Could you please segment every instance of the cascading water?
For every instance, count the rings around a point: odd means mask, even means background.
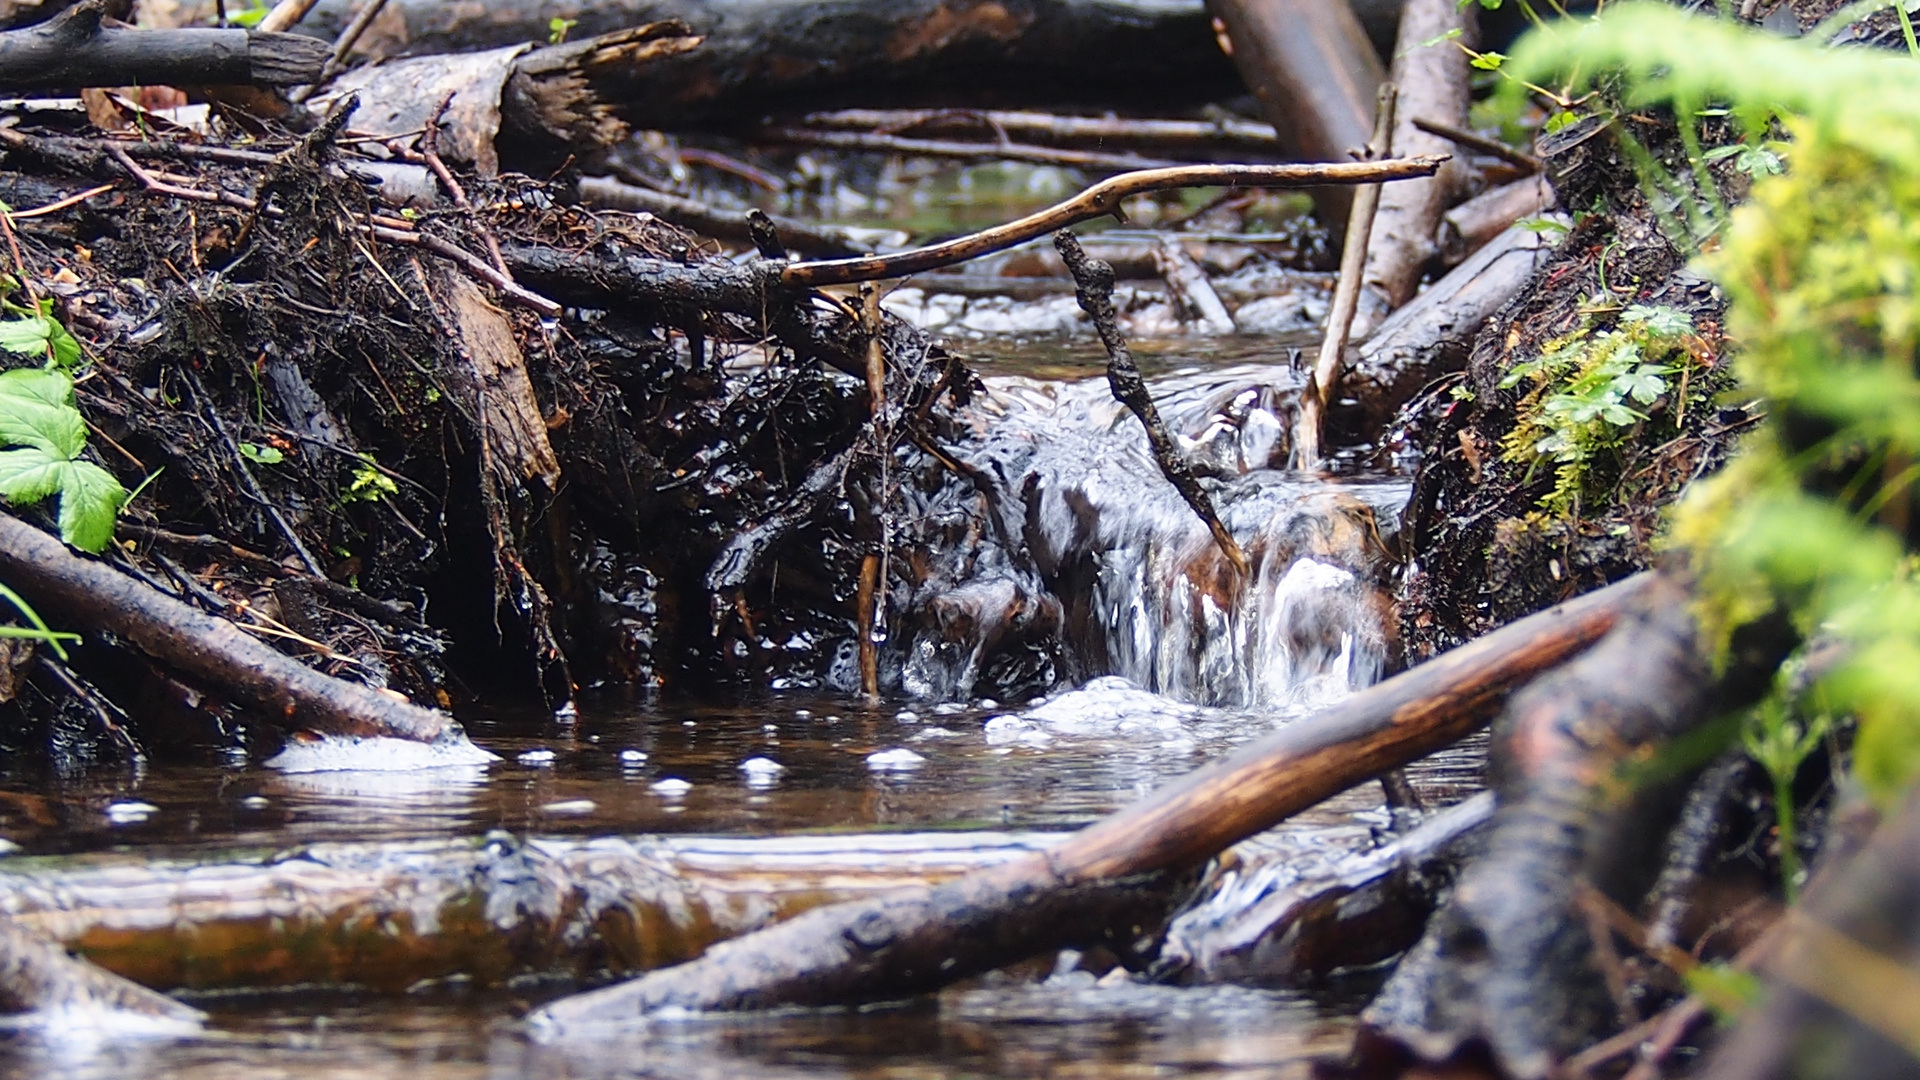
[[[1248,553],[1254,571],[1244,583],[1216,549],[1207,530],[1157,471],[1138,421],[1112,400],[1104,380],[1044,381],[1015,377],[991,378],[968,415],[974,426],[951,452],[1001,487],[1000,527],[1024,552],[973,558],[970,582],[925,602],[941,611],[909,644],[901,679],[909,692],[932,697],[969,696],[1020,619],[1058,637],[1066,682],[1110,674],[1181,702],[1285,714],[1312,709],[1378,679],[1392,648],[1379,582],[1389,561],[1382,535],[1391,532],[1407,491],[1402,480],[1310,477],[1284,471],[1287,425],[1300,380],[1288,366],[1247,364],[1179,372],[1152,382],[1161,414],[1211,488],[1218,512]]]

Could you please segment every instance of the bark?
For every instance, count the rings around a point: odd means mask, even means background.
[[[1385,74],[1357,18],[1347,6],[1315,0],[1209,0],[1209,9],[1225,27],[1235,65],[1260,104],[1263,117],[1276,129],[1282,141],[1306,160],[1339,161],[1366,145],[1372,131],[1376,92]],[[1317,193],[1323,211],[1335,221],[1343,219],[1352,196],[1343,190]]]
[[[1646,583],[1639,577],[1519,622],[1258,740],[1051,848],[941,886],[868,904],[835,905],[715,948],[695,962],[555,1003],[533,1018],[541,1037],[563,1037],[582,1029],[632,1023],[663,1008],[711,1010],[873,1002],[926,991],[1063,944],[1102,942],[1129,954],[1155,916],[1156,889],[1230,845],[1355,784],[1455,741],[1489,719],[1514,687],[1602,637]],[[1117,926],[1108,920],[1117,913],[1131,917]]]
[[[706,236],[743,244],[754,239],[745,213],[715,209],[698,201],[625,183],[608,177],[585,177],[580,182],[581,199],[590,205],[636,213],[647,213]],[[790,251],[822,257],[851,257],[900,246],[906,237],[904,233],[809,222],[785,217],[771,217],[779,241]]]
[[[1010,139],[1047,146],[1145,150],[1188,157],[1229,152],[1238,157],[1270,158],[1279,155],[1283,147],[1271,125],[1226,115],[1210,120],[1180,120],[1102,116],[1072,116],[1029,111],[962,109],[886,110],[850,109],[807,115],[801,122],[806,129],[821,131],[870,131],[930,138]]]
[[[101,86],[146,85],[246,85],[285,86],[314,81],[328,54],[326,46],[299,35],[249,32],[237,29],[139,30],[103,24],[105,4],[90,0],[39,26],[0,34],[0,85],[12,89],[67,90]]]
[[[1548,239],[1541,234],[1516,227],[1507,230],[1383,322],[1348,361],[1341,383],[1342,397],[1359,402],[1364,430],[1380,431],[1398,409],[1435,376],[1464,366],[1479,328],[1502,306],[1514,298],[1553,252]]]
[[[1449,210],[1442,218],[1437,238],[1440,254],[1449,265],[1457,264],[1520,220],[1538,215],[1553,207],[1557,196],[1544,176],[1537,174],[1487,191]]]
[[[1785,634],[1760,633],[1738,641],[1726,675],[1716,680],[1696,633],[1686,576],[1668,569],[1653,576],[1629,612],[1594,649],[1515,696],[1497,726],[1492,767],[1501,809],[1486,855],[1467,868],[1451,900],[1363,1016],[1370,1028],[1429,1062],[1450,1061],[1470,1044],[1487,1045],[1505,1076],[1547,1078],[1559,1062],[1617,1027],[1616,1005],[1593,955],[1594,943],[1576,897],[1586,882],[1631,908],[1659,872],[1659,846],[1646,838],[1665,834],[1679,808],[1673,783],[1623,783],[1622,770],[1710,717],[1753,701],[1791,642]]]
[[[495,835],[482,839],[310,844],[288,851],[205,852],[170,858],[116,852],[38,861],[0,875],[0,917],[74,950],[101,967],[152,988],[212,991],[309,985],[398,993],[424,980],[463,975],[492,988],[526,976],[579,979],[629,974],[689,959],[717,941],[758,929],[818,906],[934,884],[1032,852],[1050,837],[953,834],[708,839],[693,837],[546,838],[529,844]],[[328,789],[319,777],[266,778],[260,791],[277,802]]]
[[[1464,128],[1470,99],[1465,55],[1452,40],[1433,41],[1471,28],[1470,12],[1453,0],[1408,0],[1403,10],[1391,76],[1400,97],[1389,149],[1390,154],[1455,155],[1431,178],[1383,187],[1366,256],[1365,291],[1356,334],[1362,337],[1388,313],[1411,300],[1429,262],[1436,253],[1435,239],[1439,221],[1467,180],[1468,166],[1449,140],[1419,129],[1413,121],[1425,119]]]
[[[20,592],[47,618],[71,629],[111,633],[207,687],[255,709],[263,720],[286,731],[357,737],[389,737],[473,749],[452,717],[389,698],[365,686],[324,675],[264,645],[233,625],[143,584],[98,561],[72,554],[63,543],[13,516],[0,513],[0,578]]]
[[[363,46],[385,56],[457,52],[544,41],[553,17],[575,19],[570,41],[665,19],[682,19],[707,40],[703,49],[624,81],[611,98],[629,103],[634,126],[669,130],[751,124],[768,115],[787,116],[847,106],[1087,107],[1092,109],[1196,107],[1238,93],[1238,79],[1216,44],[1200,3],[1151,3],[1134,0],[754,0],[501,0],[456,4],[435,0],[393,0]],[[331,40],[353,6],[350,0],[322,0],[305,25]]]

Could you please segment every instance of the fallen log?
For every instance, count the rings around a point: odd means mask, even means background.
[[[166,990],[223,991],[304,985],[398,993],[424,980],[461,976],[494,988],[518,978],[604,979],[685,961],[720,940],[759,929],[818,906],[934,884],[1035,851],[1056,837],[1042,834],[962,833],[749,838],[656,837],[518,838],[497,831],[484,837],[384,842],[317,843],[275,852],[207,850],[158,858],[150,852],[107,852],[13,863],[0,876],[0,949],[4,949],[6,919],[142,986]],[[297,780],[268,779],[261,792],[277,801],[298,796]]]
[[[1095,109],[1197,107],[1240,92],[1233,68],[1218,51],[1202,4],[1122,0],[825,0],[809,4],[769,0],[618,0],[602,3],[505,0],[450,5],[438,0],[393,0],[362,46],[381,57],[473,51],[547,40],[552,18],[573,20],[569,42],[669,18],[684,21],[707,40],[702,49],[650,70],[636,71],[608,93],[636,127],[669,130],[750,125],[769,115],[786,116],[850,106],[1086,107]],[[302,26],[331,40],[350,16],[353,0],[321,0]]]
[[[0,85],[9,89],[70,90],[103,86],[184,84],[286,86],[310,82],[317,78],[328,54],[327,47],[304,36],[281,33],[259,33],[238,29],[141,30],[104,24],[106,0],[85,0],[50,21],[31,28],[0,33]]]
[[[1551,241],[1541,232],[1512,226],[1379,325],[1348,360],[1341,381],[1341,397],[1359,402],[1364,430],[1378,431],[1391,420],[1396,410],[1436,376],[1464,366],[1479,328],[1503,305],[1516,296],[1552,253]]]
[[[1369,1038],[1382,1037],[1427,1062],[1450,1061],[1470,1044],[1488,1046],[1504,1076],[1544,1079],[1563,1059],[1618,1027],[1620,987],[1608,985],[1581,902],[1581,889],[1591,887],[1623,907],[1636,907],[1661,870],[1660,847],[1647,838],[1664,836],[1679,812],[1684,785],[1633,780],[1621,770],[1650,760],[1655,750],[1714,716],[1738,709],[1764,692],[1792,637],[1765,620],[1742,629],[1724,673],[1716,677],[1694,624],[1691,585],[1684,572],[1670,569],[1653,574],[1630,610],[1593,649],[1515,696],[1497,724],[1491,764],[1501,811],[1484,855],[1466,869],[1449,902],[1364,1014]]]
[[[112,633],[157,660],[256,710],[262,720],[287,732],[365,738],[384,737],[434,744],[470,761],[491,758],[470,743],[458,723],[448,715],[389,698],[368,687],[321,674],[249,637],[230,621],[207,614],[113,569],[104,563],[73,554],[60,541],[10,514],[0,514],[0,577],[49,617],[71,628]]]
[[[1138,951],[1167,882],[1232,844],[1344,789],[1455,741],[1488,720],[1515,687],[1600,639],[1635,601],[1649,580],[1643,575],[1525,619],[1271,734],[1050,848],[943,885],[862,904],[835,905],[716,947],[694,962],[553,1003],[530,1020],[539,1038],[563,1038],[598,1027],[633,1023],[661,1009],[715,1010],[867,1002],[919,993],[1062,945],[1101,943],[1124,955]],[[1105,920],[1114,913],[1130,916],[1118,924]]]
[[[1390,77],[1400,98],[1387,153],[1398,156],[1452,153],[1453,145],[1448,139],[1425,131],[1413,121],[1422,118],[1464,128],[1470,101],[1467,59],[1451,38],[1472,30],[1471,5],[1463,6],[1452,0],[1408,0],[1403,9]],[[1442,216],[1466,186],[1468,165],[1457,155],[1434,176],[1383,188],[1366,254],[1365,285],[1355,336],[1363,337],[1389,313],[1410,301],[1436,251],[1435,236]]]
[[[753,241],[749,220],[744,213],[716,209],[698,201],[625,183],[609,177],[584,177],[579,184],[580,199],[587,205],[636,213],[647,213],[705,236],[742,244]],[[777,237],[788,250],[820,257],[848,257],[901,247],[907,238],[905,233],[812,222],[770,215]]]
[[[1282,141],[1308,160],[1345,161],[1350,151],[1365,147],[1372,132],[1376,92],[1386,75],[1356,16],[1346,5],[1310,0],[1209,0],[1208,8],[1225,29],[1225,41],[1244,82],[1260,103],[1262,115],[1277,131]],[[1323,212],[1334,222],[1343,219],[1351,199],[1350,192],[1317,192]]]

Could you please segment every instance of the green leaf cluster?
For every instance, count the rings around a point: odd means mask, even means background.
[[[1508,63],[1521,76],[1609,73],[1627,106],[1672,105],[1683,115],[1712,102],[1748,118],[1779,116],[1794,140],[1786,172],[1756,167],[1750,201],[1733,212],[1718,250],[1701,260],[1729,297],[1728,331],[1743,347],[1735,363],[1746,393],[1763,398],[1769,417],[1728,469],[1689,492],[1674,517],[1673,540],[1688,549],[1702,585],[1700,618],[1723,645],[1740,625],[1778,607],[1790,612],[1805,634],[1835,635],[1851,645],[1844,660],[1812,686],[1822,714],[1858,717],[1853,775],[1886,800],[1920,776],[1920,580],[1912,553],[1920,463],[1920,126],[1912,123],[1912,103],[1920,98],[1920,65],[1903,55],[1827,49],[1683,14],[1662,3],[1611,4],[1603,18],[1528,38]],[[1812,748],[1812,728],[1775,703],[1755,712],[1747,740],[1758,754],[1784,769]]]
[[[17,369],[0,373],[0,447],[16,447],[0,451],[0,497],[15,505],[27,506],[52,496],[59,496],[58,522],[64,541],[84,551],[99,552],[111,540],[116,516],[128,494],[112,475],[97,465],[79,459],[86,442],[86,427],[74,402],[73,379],[63,371],[48,369]]]
[[[1674,377],[1695,362],[1686,345],[1694,330],[1690,316],[1668,307],[1634,305],[1622,313],[1616,328],[1595,330],[1591,325],[1547,344],[1537,358],[1513,366],[1499,385],[1504,389],[1528,387],[1517,408],[1518,422],[1501,443],[1503,459],[1531,467],[1550,461],[1556,466],[1555,487],[1539,502],[1544,510],[1561,515],[1569,514],[1589,495],[1590,463],[1599,455],[1616,453],[1648,417],[1647,411],[1667,397]]]

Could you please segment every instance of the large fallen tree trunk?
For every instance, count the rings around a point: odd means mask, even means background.
[[[0,88],[45,90],[128,85],[291,85],[310,82],[317,78],[329,51],[325,45],[294,34],[258,33],[237,29],[138,30],[102,24],[107,9],[104,0],[85,0],[44,25],[0,34]]]
[[[386,46],[415,55],[517,45],[547,38],[550,18],[575,18],[574,39],[662,20],[682,20],[706,41],[699,51],[625,74],[605,94],[637,127],[667,129],[751,125],[767,115],[788,116],[846,106],[1152,107],[1196,107],[1239,92],[1233,68],[1219,52],[1202,6],[1101,0],[827,0],[803,4],[779,0],[622,0],[607,4],[452,4],[395,0]],[[307,21],[318,32],[331,34],[349,5],[322,3]]]
[[[368,687],[324,675],[258,642],[226,619],[214,617],[96,561],[73,554],[59,540],[8,514],[0,514],[0,579],[14,588],[46,615],[69,628],[112,633],[215,691],[253,708],[264,721],[286,731],[353,737],[389,737],[456,748],[471,761],[488,757],[472,745],[452,717],[390,698]]]
[[[585,1028],[633,1022],[662,1008],[712,1010],[875,1001],[917,993],[1063,945],[1102,943],[1126,956],[1140,949],[1165,883],[1236,842],[1355,784],[1453,742],[1488,721],[1514,687],[1605,635],[1639,594],[1646,580],[1638,577],[1519,622],[1271,734],[1051,848],[929,890],[820,909],[764,932],[718,946],[695,962],[555,1003],[532,1019],[545,1038]]]

